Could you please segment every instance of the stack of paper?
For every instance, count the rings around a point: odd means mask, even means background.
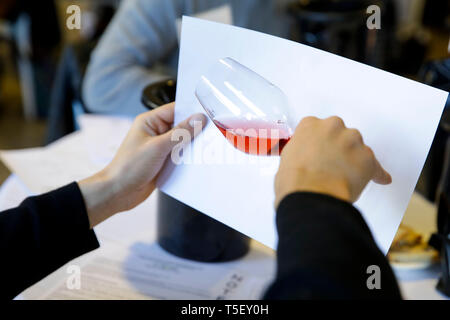
[[[102,169],[113,157],[130,127],[133,120],[126,118],[98,116],[94,115],[82,115],[79,119],[81,130],[68,135],[45,147],[6,151],[0,151],[0,158],[11,171],[15,173],[26,186],[34,193],[41,193],[49,191],[74,181],[85,178]]]

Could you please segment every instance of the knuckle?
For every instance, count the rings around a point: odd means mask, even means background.
[[[146,118],[145,115],[146,117],[146,113],[142,113],[138,115],[137,115],[134,121],[135,123],[144,122],[145,122]]]
[[[313,116],[308,116],[304,118],[300,121],[299,126],[303,125],[307,125],[312,123],[318,120],[319,119]]]
[[[318,118],[313,116],[306,116],[308,117],[304,117],[301,121],[301,122],[306,123],[318,120]]]
[[[345,126],[345,124],[341,117],[335,116],[333,116],[326,119],[326,120],[331,127],[334,128],[344,128]]]
[[[372,149],[368,146],[366,146],[365,149],[365,153],[368,159],[368,160],[372,161],[375,160],[375,155]]]
[[[359,130],[355,129],[349,129],[349,134],[350,140],[354,143],[363,143],[363,138]]]
[[[305,117],[300,121],[295,130],[297,132],[302,129],[302,128],[306,126],[310,126],[313,123],[319,119],[313,116],[308,116],[306,117]]]

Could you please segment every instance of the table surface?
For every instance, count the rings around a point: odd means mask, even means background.
[[[103,259],[114,256],[119,262],[126,259],[116,252],[131,252],[139,243],[145,250],[145,244],[151,249],[155,238],[156,196],[153,195],[130,213],[122,213],[108,220],[95,229],[102,247],[68,263],[87,267],[97,257]],[[434,289],[440,272],[438,264],[425,269],[395,270],[404,299],[444,299],[446,298]],[[245,274],[249,274],[263,280],[264,286],[269,283],[273,276],[275,268],[274,251],[255,241],[252,241],[251,250],[244,258],[231,263],[215,264],[213,268],[222,268],[220,272],[224,274],[228,271],[239,270]],[[412,227],[425,235],[429,234],[435,230],[436,212],[436,207],[418,194],[414,193],[404,217],[403,223]],[[40,299],[65,297],[60,295],[48,295],[68,280],[67,264],[23,292],[18,299]],[[0,207],[1,211],[18,203],[26,196],[25,189],[16,176],[12,175],[3,185],[0,189]],[[177,294],[171,296],[170,292],[162,296],[142,293],[137,289],[128,289],[132,286],[132,282],[121,298],[129,299],[180,298]],[[89,293],[84,293],[74,298],[104,299],[106,295],[100,294],[102,283],[93,278],[89,284]],[[126,278],[125,272],[117,272],[117,279],[125,283],[132,281]],[[237,298],[257,298],[243,293]],[[119,263],[118,268],[125,268],[125,263]],[[202,264],[196,264],[209,268],[210,264],[206,263]],[[113,250],[118,247],[122,248],[118,251]],[[174,256],[167,259],[178,259]],[[179,259],[181,264],[186,261]],[[153,226],[152,231],[147,227]],[[160,255],[167,254],[160,251]]]

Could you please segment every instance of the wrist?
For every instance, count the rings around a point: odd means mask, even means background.
[[[282,199],[288,195],[295,192],[311,192],[325,194],[351,203],[351,193],[347,180],[341,177],[337,177],[333,176],[328,173],[317,172],[313,172],[306,170],[298,169],[294,169],[286,172],[279,172],[277,175],[275,185],[276,195],[275,204],[275,208],[277,208]]]
[[[78,182],[79,187],[83,196],[91,228],[113,215],[117,212],[117,207],[114,203],[117,192],[114,180],[105,169],[93,175]]]

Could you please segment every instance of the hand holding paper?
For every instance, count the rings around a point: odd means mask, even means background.
[[[79,185],[85,201],[91,228],[116,213],[132,209],[146,199],[155,190],[155,181],[164,163],[174,147],[179,142],[172,140],[173,133],[177,130],[183,130],[189,133],[190,138],[194,138],[196,133],[192,121],[198,121],[204,125],[206,121],[205,116],[201,114],[194,115],[179,123],[176,127],[172,128],[174,113],[174,104],[172,103],[142,114],[137,117],[125,139],[110,164],[100,172],[79,182]],[[181,141],[185,144],[191,140]]]

